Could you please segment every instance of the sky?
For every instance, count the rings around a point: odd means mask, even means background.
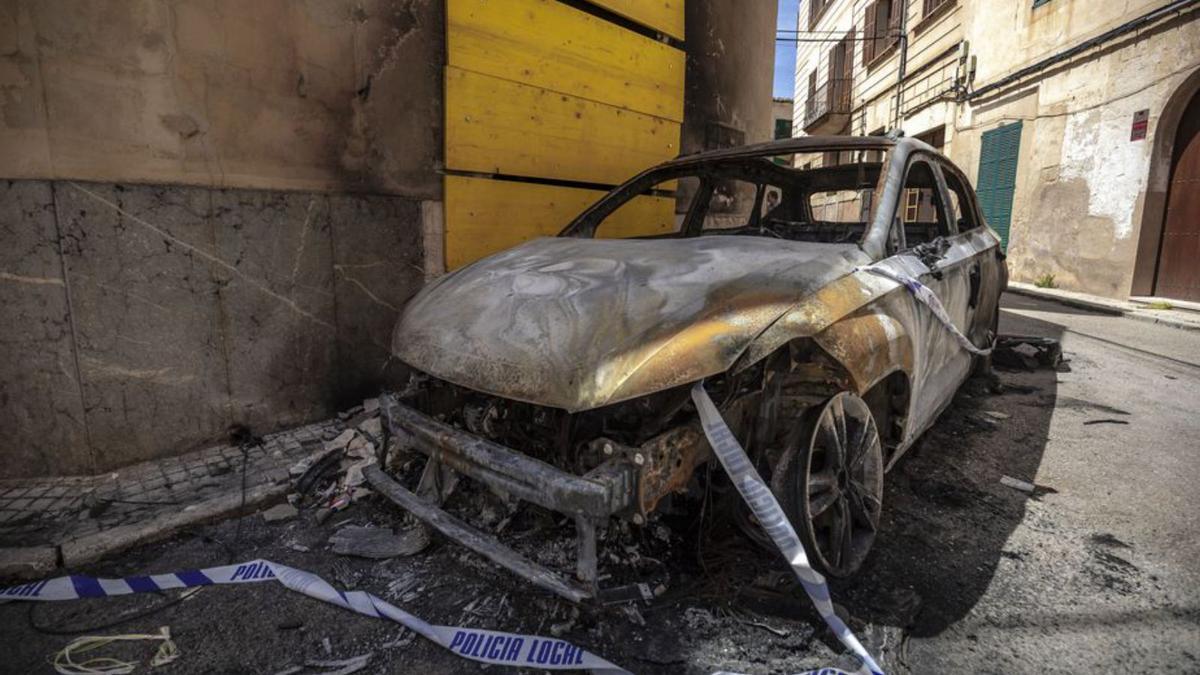
[[[774,85],[773,97],[786,98],[792,98],[793,94],[796,48],[796,43],[790,42],[776,42]],[[777,30],[795,31],[797,27],[798,17],[797,18],[799,0],[778,0],[778,9]]]

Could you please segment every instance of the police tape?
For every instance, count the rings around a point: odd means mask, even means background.
[[[38,581],[0,589],[0,601],[59,601],[107,597],[222,584],[239,584],[275,580],[291,590],[368,616],[393,620],[461,657],[489,664],[545,670],[581,669],[604,675],[630,675],[628,671],[564,640],[481,629],[433,625],[371,594],[360,591],[340,592],[319,576],[267,560],[259,559],[230,565],[154,575],[107,578],[73,575]],[[855,675],[836,668],[822,668],[797,675]],[[109,636],[86,638],[101,641],[115,639]],[[713,675],[733,675],[721,672]]]
[[[239,584],[274,580],[291,590],[371,617],[388,619],[399,623],[461,657],[488,664],[533,668],[540,670],[582,669],[605,674],[628,674],[625,670],[564,640],[480,629],[433,625],[369,593],[361,591],[340,592],[323,579],[311,573],[266,560],[259,559],[231,565],[164,574],[118,578],[99,578],[77,575],[54,578],[0,589],[0,600],[57,601],[106,597],[221,584]]]
[[[704,388],[701,381],[693,386],[691,394],[698,411],[704,432],[715,454],[763,530],[772,540],[788,562],[822,618],[838,638],[863,663],[857,673],[882,675],[882,670],[834,610],[827,585],[823,576],[811,567],[804,549],[790,521],[784,513],[774,495],[761,478]]]
[[[936,294],[928,287],[912,276],[883,267],[875,266],[869,266],[858,269],[887,278],[903,285],[919,301],[927,306],[938,320],[954,337],[963,348],[970,353],[982,356],[986,356],[992,352],[991,348],[979,348],[964,334],[955,326]]]

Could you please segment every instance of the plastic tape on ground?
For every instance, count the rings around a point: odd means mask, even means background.
[[[342,592],[314,574],[262,559],[232,565],[171,573],[115,579],[73,575],[34,582],[0,589],[0,602],[12,600],[37,601],[57,601],[105,597],[220,584],[236,584],[276,580],[291,590],[371,617],[391,619],[464,658],[490,664],[546,670],[586,670],[607,675],[629,675],[627,671],[564,640],[480,629],[433,625],[371,594],[360,591]],[[798,675],[852,675],[833,668],[825,668]]]
[[[771,491],[761,478],[700,382],[692,387],[692,397],[699,413],[705,435],[724,469],[763,529],[769,536],[788,562],[822,618],[841,642],[862,661],[859,673],[881,674],[882,670],[834,610],[827,585],[823,576],[812,568],[796,532]]]
[[[982,349],[973,344],[953,323],[936,294],[929,288],[912,276],[886,268],[872,266],[859,269],[896,281],[907,288],[917,300],[929,307],[935,316],[966,351],[976,355],[985,356],[991,353],[991,348]]]
[[[166,574],[109,579],[72,575],[1,589],[0,599],[35,601],[53,601],[103,597],[220,584],[235,584],[276,580],[293,591],[372,617],[392,619],[459,656],[483,663],[532,668],[537,670],[584,669],[598,673],[621,674],[627,671],[564,640],[470,628],[433,625],[371,594],[361,591],[341,592],[315,574],[260,559],[239,564]]]

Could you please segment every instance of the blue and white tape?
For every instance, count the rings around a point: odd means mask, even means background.
[[[822,618],[841,642],[859,658],[862,664],[857,672],[866,675],[882,675],[882,670],[834,610],[827,585],[823,576],[811,567],[804,549],[790,521],[785,515],[776,498],[758,473],[705,390],[701,381],[693,386],[691,394],[698,411],[704,432],[720,463],[762,527],[786,559]]]
[[[0,600],[56,601],[106,597],[219,584],[236,584],[276,580],[290,590],[372,617],[389,619],[401,624],[461,657],[484,663],[547,670],[575,669],[615,675],[629,672],[564,640],[480,629],[433,625],[369,593],[361,591],[340,592],[317,575],[266,560],[259,559],[232,565],[184,571],[175,573],[107,579],[76,575],[61,577],[0,589]]]
[[[961,347],[970,353],[982,356],[988,356],[992,351],[992,347],[981,348],[972,343],[970,339],[955,326],[936,294],[917,279],[907,274],[883,267],[877,266],[869,266],[858,269],[893,280],[907,288],[916,299],[927,306],[938,320],[953,336]]]
[[[360,591],[340,592],[317,575],[266,560],[258,559],[237,564],[163,574],[117,578],[99,578],[77,575],[54,578],[0,589],[0,601],[60,601],[95,598],[222,584],[238,584],[276,580],[290,590],[375,618],[386,618],[401,624],[461,657],[489,664],[545,670],[586,670],[605,675],[630,675],[627,671],[564,640],[481,629],[433,625],[371,594]],[[854,675],[835,668],[823,668],[797,675]]]

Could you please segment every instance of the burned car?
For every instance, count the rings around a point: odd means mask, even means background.
[[[392,351],[415,372],[411,386],[385,403],[389,426],[405,446],[429,457],[422,483],[448,469],[506,495],[573,518],[577,540],[576,580],[549,570],[439,507],[436,491],[419,496],[377,466],[367,471],[371,485],[435,529],[548,590],[576,601],[597,595],[596,531],[616,517],[641,526],[663,501],[695,489],[712,454],[688,391],[699,380],[782,504],[816,568],[832,576],[848,576],[861,566],[872,543],[883,503],[883,475],[936,419],[979,360],[956,337],[984,348],[995,340],[999,297],[1008,279],[998,236],[986,226],[965,174],[931,147],[914,139],[878,137],[806,137],[681,157],[646,171],[608,193],[552,238],[535,239],[468,265],[431,283],[407,304],[395,330]],[[606,222],[626,204],[643,194],[680,194],[674,231],[622,239],[604,238]],[[901,284],[867,267],[911,275],[937,294],[954,327],[943,324]],[[755,537],[753,519],[731,499],[731,514]]]

